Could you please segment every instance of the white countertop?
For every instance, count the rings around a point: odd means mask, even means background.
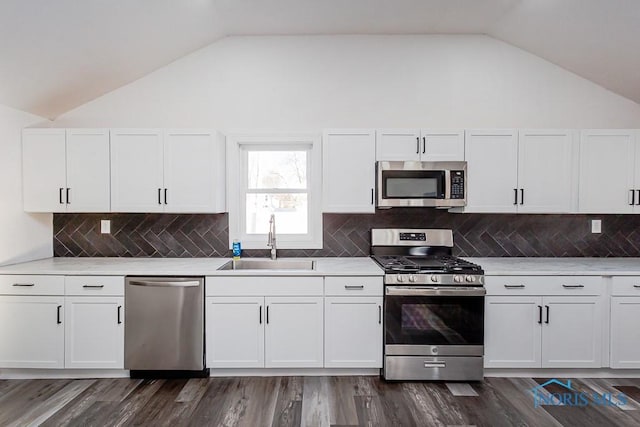
[[[481,266],[484,270],[486,275],[592,275],[601,276],[624,275],[640,275],[640,258],[546,258],[516,257],[464,258]]]
[[[221,271],[217,269],[230,260],[229,258],[50,258],[0,267],[0,274],[68,275],[144,275],[167,276],[196,276],[217,275],[240,276],[351,276],[380,276],[384,274],[381,268],[368,257],[349,257],[329,258],[302,258],[309,260],[316,260],[316,269],[308,271],[300,270],[225,270]],[[297,259],[295,258],[281,258],[285,259]]]

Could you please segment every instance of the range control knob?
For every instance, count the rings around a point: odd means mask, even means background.
[[[408,279],[410,283],[411,282],[415,282],[416,281],[416,277],[414,275],[410,275]]]
[[[461,283],[463,281],[463,277],[458,275],[455,275],[454,278],[454,282],[459,283]]]
[[[438,276],[434,275],[433,276],[432,274],[430,278],[431,282],[437,283],[438,281]]]
[[[475,281],[475,277],[468,275],[465,278],[466,282],[473,282]]]
[[[400,283],[404,282],[404,277],[401,275],[397,275],[397,281]]]

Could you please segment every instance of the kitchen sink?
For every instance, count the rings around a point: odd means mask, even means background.
[[[279,260],[261,259],[243,259],[236,261],[230,261],[223,265],[219,270],[306,270],[308,271],[315,270],[315,261],[309,260],[289,260],[283,259]]]

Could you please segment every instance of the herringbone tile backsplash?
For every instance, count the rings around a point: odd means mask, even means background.
[[[375,215],[357,214],[323,214],[324,248],[320,250],[278,250],[282,256],[369,256],[370,228],[451,228],[454,233],[454,255],[480,257],[506,256],[555,257],[640,257],[640,215],[527,215],[505,214],[453,214],[440,210],[425,208],[378,210]],[[231,256],[228,247],[228,219],[226,214],[54,214],[54,255],[60,257],[208,257]],[[591,234],[589,219],[603,219],[601,234]],[[100,234],[100,219],[111,219],[111,234]],[[265,240],[265,250],[244,250],[243,256],[268,256]]]

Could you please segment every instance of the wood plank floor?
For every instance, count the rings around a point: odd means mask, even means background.
[[[535,408],[532,389],[547,382],[547,378],[489,378],[480,383],[457,384],[413,382],[388,383],[377,377],[242,377],[238,378],[221,378],[161,380],[100,379],[66,380],[0,380],[0,426],[122,426],[126,425],[169,426],[445,426],[453,425],[506,426],[640,426],[640,379],[571,379],[573,391],[610,395],[610,404],[580,406],[544,404]],[[560,385],[552,382],[538,391],[550,401],[568,391]]]

